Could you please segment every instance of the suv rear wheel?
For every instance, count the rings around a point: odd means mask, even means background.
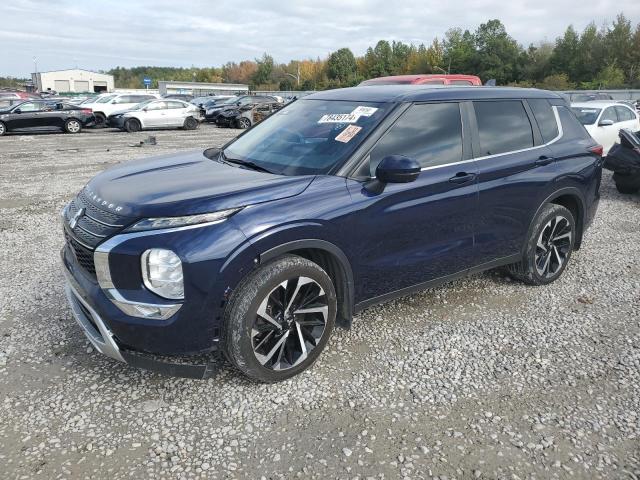
[[[523,260],[508,267],[508,271],[513,277],[532,285],[546,285],[560,277],[567,265],[575,244],[575,220],[571,212],[563,206],[554,204],[548,204],[543,207],[534,221],[526,248]]]
[[[221,343],[228,360],[245,375],[260,382],[271,383],[287,379],[301,372],[313,364],[325,346],[334,327],[337,305],[335,290],[331,280],[324,270],[315,263],[298,256],[286,255],[264,265],[244,280],[234,293],[226,309]]]

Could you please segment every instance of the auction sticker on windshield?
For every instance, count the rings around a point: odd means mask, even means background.
[[[373,115],[378,109],[379,108],[363,106],[358,106],[350,113],[353,115],[364,116],[368,116],[366,117]]]
[[[326,123],[356,123],[360,117],[360,115],[355,115],[352,113],[348,113],[346,114],[327,114],[322,116],[318,122],[319,124]]]
[[[336,141],[344,143],[348,143],[362,128],[362,127],[354,125],[349,125],[337,136],[335,138]]]

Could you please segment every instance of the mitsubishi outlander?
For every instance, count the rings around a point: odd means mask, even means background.
[[[169,356],[186,357],[218,350],[245,375],[262,382],[280,381],[302,372],[317,360],[336,325],[349,326],[354,313],[373,305],[469,274],[500,267],[527,284],[542,286],[557,280],[568,266],[573,251],[579,248],[598,206],[603,148],[590,137],[561,95],[536,89],[391,85],[348,88],[315,93],[292,103],[219,149],[180,153],[128,162],[96,175],[63,210],[65,246],[62,252],[69,301],[75,317],[93,345],[106,356],[137,366],[155,368]],[[187,363],[167,363],[166,371],[177,375],[207,376],[207,366],[194,372]]]

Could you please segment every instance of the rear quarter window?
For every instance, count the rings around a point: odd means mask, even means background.
[[[563,106],[558,106],[557,108],[563,131],[563,140],[582,139],[586,139],[590,138],[590,135],[571,110]]]
[[[556,138],[559,132],[555,115],[549,102],[545,99],[529,99],[528,102],[540,130],[544,142],[547,143]]]

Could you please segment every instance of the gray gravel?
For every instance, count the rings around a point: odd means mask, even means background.
[[[337,330],[317,365],[303,375],[276,386],[251,383],[229,368],[209,382],[171,378],[123,366],[93,351],[72,319],[63,297],[58,252],[63,242],[57,213],[90,177],[110,165],[140,156],[218,145],[238,132],[204,126],[196,132],[155,132],[158,146],[129,147],[149,135],[96,130],[75,135],[10,136],[0,139],[0,466],[4,478],[425,478],[640,478],[640,197],[618,195],[607,172],[603,181],[601,206],[596,221],[562,278],[551,286],[535,288],[516,283],[493,271],[367,310],[357,317],[351,331]]]

